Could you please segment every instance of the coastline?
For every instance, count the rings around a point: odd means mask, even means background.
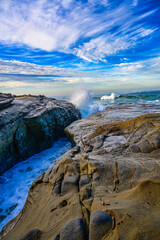
[[[90,239],[94,239],[92,235],[96,234],[98,225],[92,226],[92,217],[94,219],[94,212],[100,210],[97,214],[102,214],[106,213],[109,220],[102,224],[105,232],[107,231],[107,239],[117,239],[118,234],[124,240],[124,233],[127,228],[129,239],[142,239],[142,234],[151,239],[158,239],[160,227],[154,229],[154,234],[152,231],[153,224],[158,225],[158,197],[154,197],[160,184],[159,177],[159,163],[160,165],[159,144],[154,150],[152,141],[150,148],[144,140],[148,137],[150,142],[154,139],[159,139],[159,135],[157,131],[159,128],[159,114],[153,114],[147,115],[147,108],[144,104],[144,116],[139,117],[143,111],[142,108],[138,110],[137,106],[127,104],[113,108],[109,108],[104,112],[98,113],[72,123],[65,131],[75,142],[76,146],[65,154],[47,171],[34,181],[30,189],[27,201],[22,212],[18,216],[5,226],[2,232],[2,239],[19,239],[20,236],[25,238],[34,227],[39,226],[39,232],[34,233],[39,235],[39,239],[51,239],[55,236],[62,238],[64,229],[67,225],[69,220],[80,218],[82,220],[75,220],[71,224],[77,226],[77,221],[82,221],[78,234],[81,232],[81,239],[90,235]],[[44,218],[43,227],[41,221],[38,220],[34,223],[29,213],[31,210],[36,217],[40,210]],[[154,223],[150,223],[147,231],[144,231],[145,224],[142,224],[146,210],[147,212],[146,222],[149,218],[154,216]],[[153,197],[148,199],[148,192],[152,189]],[[154,201],[157,213],[157,215],[152,207]],[[143,149],[149,149],[148,152],[140,151]],[[148,200],[150,209],[148,209],[146,203]],[[32,229],[29,226],[32,221]],[[40,209],[35,208],[38,204]],[[136,118],[132,120],[131,115]],[[143,208],[146,204],[145,212]],[[28,231],[25,236],[24,231]],[[45,212],[41,211],[44,207]],[[46,197],[48,203],[46,206]],[[22,225],[26,227],[21,229]],[[39,194],[35,194],[38,190]],[[26,219],[30,216],[30,220]],[[149,112],[151,107],[148,107]],[[13,230],[10,230],[11,225]]]

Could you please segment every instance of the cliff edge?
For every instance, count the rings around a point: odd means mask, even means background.
[[[0,175],[16,164],[18,162],[26,159],[34,154],[39,152],[46,148],[50,147],[55,139],[60,136],[64,134],[64,128],[66,127],[74,121],[80,118],[80,114],[78,110],[75,109],[74,105],[68,102],[51,98],[48,98],[44,96],[35,96],[29,95],[17,96],[13,96],[10,94],[0,94]]]

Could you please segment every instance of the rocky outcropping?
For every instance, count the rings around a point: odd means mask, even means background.
[[[31,240],[35,239],[52,240],[105,240],[127,240],[158,240],[160,235],[160,142],[159,136],[160,124],[160,114],[149,114],[128,119],[122,121],[120,115],[115,123],[112,117],[116,109],[99,113],[73,123],[65,130],[70,139],[77,145],[63,155],[53,166],[37,178],[31,186],[25,206],[18,216],[6,225],[1,232],[1,239],[6,240],[18,240],[20,239],[27,240],[29,235]]]
[[[10,106],[13,100],[13,98],[11,94],[6,94],[0,93],[0,110],[9,106]]]
[[[42,150],[51,146],[53,142],[58,136],[62,136],[64,133],[64,128],[74,121],[80,118],[80,113],[75,108],[72,104],[65,101],[48,98],[41,96],[33,96],[29,95],[19,96],[13,98],[10,94],[1,94],[0,97],[0,174],[5,172],[19,161],[23,160]]]

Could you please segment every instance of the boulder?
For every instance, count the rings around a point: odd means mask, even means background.
[[[76,192],[74,193],[78,192],[78,182],[79,184],[78,179],[78,177],[74,175],[69,175],[65,176],[63,181],[62,182],[61,193],[64,194],[65,194],[69,192]]]
[[[90,219],[89,234],[89,240],[102,240],[105,235],[107,235],[112,228],[112,217],[107,213],[103,211],[99,210],[95,210],[95,211],[91,213]]]
[[[61,228],[60,236],[60,240],[85,240],[85,229],[84,225],[83,220],[82,218],[75,218],[66,223],[62,229]]]

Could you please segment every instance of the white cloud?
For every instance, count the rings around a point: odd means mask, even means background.
[[[155,57],[157,58],[153,58],[141,61],[133,62],[126,62],[127,60],[119,64],[112,65],[103,72],[99,69],[92,71],[88,68],[88,72],[84,69],[82,69],[86,71],[76,71],[68,69],[64,69],[51,66],[44,66],[22,62],[16,61],[0,61],[0,89],[5,92],[9,91],[13,93],[20,94],[24,93],[41,94],[45,92],[52,97],[54,91],[55,95],[63,93],[61,91],[57,91],[57,86],[59,90],[60,89],[71,89],[70,87],[72,84],[72,87],[77,86],[82,83],[82,82],[88,86],[101,90],[112,88],[113,89],[119,89],[124,87],[128,88],[139,85],[144,86],[147,81],[150,86],[158,86],[160,77],[160,57]]]
[[[121,71],[125,72],[134,71],[141,69],[144,67],[143,64],[139,63],[121,63],[122,64],[119,64],[120,69],[121,67]]]
[[[159,77],[160,70],[160,57],[157,57],[153,58],[140,61],[132,62],[126,62],[114,65],[112,71],[113,74],[116,75],[123,75],[123,79],[125,79],[124,77],[125,75],[128,79],[129,76],[138,74],[139,75],[144,75],[149,76],[154,74],[158,76],[156,77]]]
[[[59,75],[68,74],[70,73],[69,69],[68,71],[61,68],[50,66],[46,66],[34,64],[29,63],[25,62],[13,61],[6,61],[0,60],[0,73],[11,74],[24,74],[29,75],[27,74],[34,75],[48,75],[55,74],[53,75],[61,74]]]
[[[105,58],[109,55],[115,54],[122,50],[128,49],[138,43],[142,37],[145,37],[157,30],[146,26],[144,22],[137,24],[138,21],[143,20],[152,14],[154,14],[156,10],[149,11],[139,15],[140,9],[126,4],[122,4],[117,7],[115,7],[111,1],[103,0],[89,0],[87,4],[80,1],[70,0],[56,0],[52,1],[46,0],[21,1],[1,0],[0,3],[0,41],[8,44],[11,43],[16,43],[25,44],[30,47],[37,48],[47,51],[57,51],[74,54],[87,61],[105,61]],[[103,11],[96,13],[97,5],[103,6]],[[133,4],[135,7],[138,3],[138,0],[133,0]],[[118,29],[114,30],[113,31],[114,27]]]
[[[81,80],[79,79],[86,79],[87,82],[89,78],[90,79],[93,79],[93,74],[89,72],[75,71],[77,70],[58,68],[58,67],[33,64],[25,62],[13,61],[6,61],[0,60],[0,87],[2,87],[2,83],[6,82],[6,85],[11,86],[7,83],[9,82],[13,83],[13,80],[20,83],[20,85],[23,83],[27,84],[28,82],[29,86],[31,83],[35,84],[39,83],[40,84],[44,82],[45,85],[48,81],[48,83],[55,84],[61,84],[76,83]],[[95,72],[94,75],[95,77]]]
[[[77,51],[77,56],[82,58],[91,62],[98,61],[102,61],[106,62],[105,56],[106,57],[107,55],[111,55],[116,53],[120,51],[121,50],[127,49],[130,45],[130,44],[126,42],[126,40],[122,38],[118,38],[112,39],[112,37],[110,36],[103,36],[90,40],[90,42],[84,44],[81,48],[75,50]]]

